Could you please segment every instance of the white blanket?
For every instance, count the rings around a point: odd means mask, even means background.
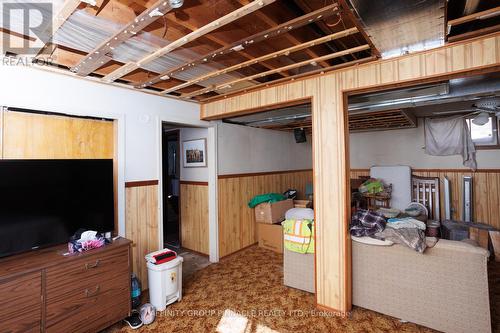
[[[457,155],[461,155],[463,159],[463,165],[472,169],[472,170],[476,170],[477,166],[475,155],[476,150],[472,141],[469,129],[464,118],[462,117],[451,117],[449,118],[425,119],[425,152],[430,155],[438,156]]]

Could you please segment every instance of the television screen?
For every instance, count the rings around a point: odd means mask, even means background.
[[[72,235],[80,228],[102,232],[114,230],[114,205],[113,160],[107,158],[101,160],[0,160],[0,257],[29,250],[67,242]]]

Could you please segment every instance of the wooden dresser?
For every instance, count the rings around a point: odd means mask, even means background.
[[[67,252],[67,245],[62,245],[0,259],[0,332],[52,332],[56,333],[67,332],[97,332],[130,315],[130,276],[131,272],[130,257],[130,241],[122,238],[102,248],[75,255],[64,256],[63,253]]]

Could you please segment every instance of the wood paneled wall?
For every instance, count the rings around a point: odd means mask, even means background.
[[[202,105],[201,118],[206,120],[223,118],[229,115],[260,111],[264,107],[310,98],[312,102],[312,117],[315,181],[316,247],[316,299],[319,307],[340,311],[348,311],[351,307],[351,268],[350,241],[348,235],[349,210],[347,198],[349,173],[347,160],[348,154],[346,135],[346,118],[344,112],[344,92],[372,88],[380,88],[384,85],[394,85],[404,83],[423,83],[422,79],[435,80],[451,75],[461,75],[473,71],[498,70],[500,63],[500,33],[493,34],[431,50],[354,66],[306,78],[280,84],[221,99]]]
[[[133,271],[141,281],[143,290],[148,288],[147,267],[145,259],[145,255],[159,249],[158,208],[158,188],[157,181],[152,182],[144,182],[128,183],[126,186],[126,194],[125,231],[126,238],[133,241],[132,248],[132,265]]]
[[[452,219],[462,220],[463,181],[463,176],[469,176],[473,177],[473,213],[474,221],[488,224],[500,229],[500,169],[477,170],[475,173],[469,170],[455,169],[413,169],[412,174],[416,176],[429,177],[436,177],[440,178],[440,194],[441,220],[445,219],[444,204],[444,189],[443,180],[445,176],[450,180],[451,193]],[[356,178],[369,175],[369,169],[351,169],[351,178]]]
[[[180,201],[181,241],[182,247],[201,253],[209,255],[208,206],[208,183],[194,182],[181,182],[180,187]]]
[[[24,158],[29,159],[63,159],[67,158],[76,159],[98,159],[103,158],[114,159],[114,125],[112,121],[105,121],[64,116],[50,115],[9,111],[3,111],[3,158],[10,159]]]
[[[307,183],[312,183],[312,170],[301,170],[297,171],[291,171],[267,173],[232,175],[227,175],[219,176],[218,183],[219,239],[219,255],[223,257],[253,244],[257,242],[255,217],[253,209],[249,208],[247,204],[255,195],[273,192],[281,193],[290,188],[294,188],[299,191],[300,197],[304,197],[305,189]]]

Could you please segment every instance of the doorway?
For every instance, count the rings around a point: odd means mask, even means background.
[[[180,178],[180,148],[179,137],[180,131],[177,129],[171,129],[164,125],[162,128],[162,170],[163,186],[162,190],[163,206],[163,234],[164,246],[178,250],[181,246],[181,221],[179,212],[180,202],[179,188]]]

